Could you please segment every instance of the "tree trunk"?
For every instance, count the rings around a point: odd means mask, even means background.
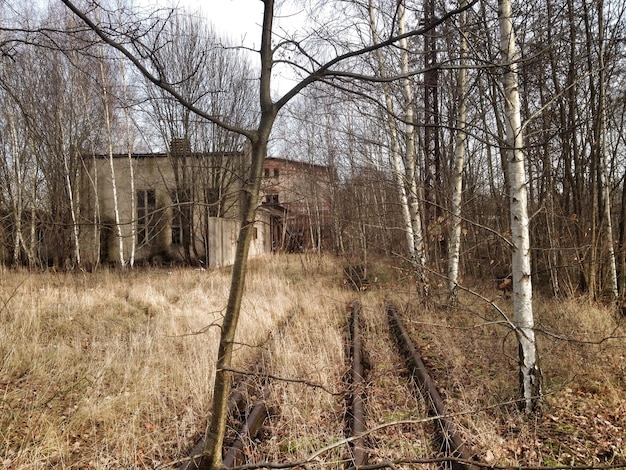
[[[448,264],[448,273],[449,291],[448,304],[452,306],[457,303],[458,278],[461,238],[461,213],[463,181],[463,173],[465,154],[467,103],[466,105],[467,72],[466,66],[467,43],[464,30],[467,19],[467,11],[462,11],[460,18],[460,59],[457,88],[459,104],[455,146],[454,165],[452,177],[451,200],[451,230],[449,243]],[[460,0],[460,7],[464,7],[467,0]]]
[[[266,155],[270,133],[279,108],[272,102],[270,85],[272,64],[272,55],[271,36],[274,11],[274,0],[265,0],[262,35],[260,52],[261,58],[260,98],[261,115],[257,131],[254,133],[251,144],[251,163],[248,178],[242,188],[241,207],[241,224],[237,240],[235,258],[232,270],[229,297],[222,325],[218,352],[211,419],[206,437],[206,443],[200,468],[204,469],[217,470],[223,467],[222,451],[227,419],[227,407],[231,386],[231,366],[234,339],[239,317],[245,281],[249,248],[251,242],[263,171],[263,165]]]
[[[402,88],[405,105],[405,145],[406,149],[405,164],[405,173],[407,177],[409,198],[410,202],[409,206],[414,240],[413,241],[415,256],[414,268],[416,272],[418,292],[423,296],[427,296],[429,292],[428,280],[424,269],[427,261],[424,231],[422,221],[422,211],[423,207],[420,203],[421,192],[417,183],[418,178],[417,171],[417,154],[415,142],[414,109],[414,96],[410,79],[408,39],[400,39],[401,61],[401,71],[404,78],[401,81]],[[398,5],[398,26],[399,34],[403,35],[406,31],[406,12],[403,2]]]
[[[125,59],[120,62],[121,70],[123,91],[125,124],[127,147],[127,155],[129,168],[130,192],[130,242],[128,263],[131,269],[134,267],[136,248],[136,226],[133,222],[136,211],[136,198],[134,170],[134,165],[132,156],[133,140],[131,132],[130,117],[130,107],[128,101],[128,92]]]
[[[389,136],[391,144],[390,150],[392,163],[393,173],[399,198],[403,223],[403,230],[405,235],[409,260],[413,266],[417,266],[417,249],[415,243],[416,238],[414,233],[413,220],[409,203],[409,198],[407,194],[407,185],[401,157],[398,133],[394,118],[394,111],[392,93],[391,88],[387,82],[383,82],[383,90],[385,97],[385,105],[387,113],[386,120],[389,130]],[[375,44],[380,42],[380,40],[375,22],[375,14],[372,0],[369,1],[369,21],[372,34],[372,39]],[[382,52],[383,51],[377,50],[377,60],[379,72],[381,77],[386,77],[386,72]]]
[[[404,77],[401,81],[403,94],[402,98],[405,107],[404,114],[404,124],[405,158],[401,156],[399,133],[394,118],[395,114],[393,104],[392,92],[388,83],[383,83],[383,87],[391,145],[391,157],[396,188],[399,196],[403,223],[403,230],[405,235],[409,260],[417,276],[418,287],[422,294],[426,294],[428,289],[424,269],[426,262],[425,238],[423,233],[422,216],[422,208],[419,201],[420,192],[417,183],[417,155],[415,141],[413,94],[411,83],[409,79],[409,60],[408,41],[404,38],[400,41],[401,57],[401,71]],[[374,44],[378,44],[380,40],[376,27],[373,3],[370,1],[368,5],[369,21]],[[398,26],[399,34],[405,33],[405,6],[401,2],[398,6]],[[376,51],[378,68],[381,78],[387,75],[381,49]]]
[[[123,270],[126,264],[124,254],[124,239],[122,231],[120,216],[119,204],[113,152],[113,131],[111,121],[111,107],[109,101],[109,94],[104,69],[103,58],[99,61],[102,84],[102,95],[107,135],[107,144],[113,201],[113,205],[115,220],[115,229],[118,245],[118,261]],[[99,53],[103,57],[102,46]],[[135,198],[135,194],[132,194],[131,198]]]
[[[616,262],[613,241],[613,229],[611,215],[611,199],[608,179],[606,141],[606,90],[605,49],[603,0],[597,1],[598,27],[599,56],[598,71],[598,108],[596,130],[594,135],[598,142],[599,163],[600,167],[599,178],[599,186],[603,225],[604,245],[606,246],[608,262],[608,284],[607,289],[612,302],[616,304],[619,296],[618,288]]]
[[[503,83],[504,87],[507,143],[507,153],[510,183],[511,234],[513,243],[512,254],[514,321],[519,348],[520,380],[522,408],[527,414],[536,409],[540,399],[541,389],[541,373],[538,363],[537,350],[534,332],[534,322],[532,306],[532,294],[529,229],[529,220],[527,206],[527,186],[518,82],[517,63],[519,56],[516,50],[516,42],[512,22],[511,0],[499,0],[499,18],[501,51],[504,67]]]

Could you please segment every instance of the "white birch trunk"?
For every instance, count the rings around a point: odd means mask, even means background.
[[[104,70],[103,59],[99,61],[102,84],[105,120],[107,131],[107,139],[109,160],[109,164],[111,175],[111,180],[116,233],[118,244],[119,255],[118,260],[123,269],[126,264],[124,254],[124,239],[121,225],[117,187],[113,153],[112,132],[113,132],[111,123],[110,114],[109,97],[105,74]],[[132,198],[135,198],[133,193]]]
[[[413,104],[414,100],[413,92],[409,75],[409,56],[408,41],[405,37],[399,43],[401,51],[401,71],[405,78],[402,79],[403,97],[406,104],[405,119],[406,173],[409,185],[409,196],[410,202],[409,207],[413,232],[416,262],[416,267],[418,271],[418,282],[423,294],[429,293],[425,274],[423,269],[426,265],[426,258],[425,241],[421,217],[420,197],[417,181],[417,155],[415,143],[414,108]],[[400,35],[406,33],[406,13],[403,2],[398,5],[398,26]]]
[[[536,409],[541,391],[541,372],[538,365],[537,351],[534,330],[534,322],[532,304],[532,293],[530,251],[529,222],[527,203],[527,187],[518,82],[517,62],[519,58],[516,48],[516,42],[512,22],[511,0],[499,0],[499,16],[501,52],[505,70],[503,78],[505,103],[507,154],[510,184],[510,205],[511,219],[513,288],[514,320],[519,349],[520,383],[523,410],[528,413]]]
[[[457,129],[455,145],[454,166],[452,177],[451,204],[451,230],[449,244],[448,274],[449,290],[449,296],[448,301],[449,305],[455,305],[457,301],[458,279],[461,238],[461,215],[463,172],[465,161],[466,124],[467,106],[466,100],[467,78],[466,60],[467,50],[467,43],[464,31],[467,19],[467,12],[463,11],[460,17],[460,66],[458,78],[458,95],[459,103]],[[461,0],[460,7],[466,6],[466,0]]]
[[[123,88],[123,92],[125,115],[125,122],[127,142],[127,148],[129,169],[130,189],[130,246],[130,250],[128,263],[131,268],[134,266],[136,247],[136,234],[135,225],[133,222],[135,212],[136,214],[135,203],[135,184],[133,158],[132,157],[133,141],[130,123],[130,110],[128,104],[127,87],[126,74],[125,59],[121,59],[121,68]]]
[[[385,104],[388,115],[386,120],[388,125],[391,144],[391,159],[393,168],[393,172],[400,201],[403,223],[403,230],[405,234],[408,254],[411,264],[415,267],[417,263],[416,248],[414,243],[415,239],[409,203],[409,199],[407,195],[406,183],[400,150],[398,132],[393,120],[394,110],[391,90],[389,84],[385,82],[383,86],[385,98]],[[377,45],[380,41],[376,26],[372,1],[370,0],[369,5],[369,19],[373,42]],[[377,59],[379,70],[381,77],[386,77],[386,72],[382,52],[379,48],[377,51]]]
[[[74,262],[76,266],[81,266],[80,241],[79,227],[77,220],[77,210],[74,198],[74,192],[70,174],[69,159],[69,154],[70,148],[65,153],[64,151],[63,160],[65,176],[65,180],[70,208],[70,214],[72,222],[72,236],[74,256]]]
[[[392,118],[394,114],[392,95],[388,84],[383,85],[385,96],[386,108],[389,114],[388,122],[391,142],[391,156],[394,175],[401,205],[404,229],[409,257],[410,261],[418,276],[418,285],[423,294],[427,293],[427,284],[425,274],[423,269],[426,264],[426,256],[425,243],[421,218],[421,207],[419,201],[419,189],[417,183],[417,171],[414,121],[413,92],[409,78],[409,60],[408,41],[404,38],[400,41],[401,55],[401,71],[407,78],[402,79],[403,99],[405,106],[404,118],[405,124],[404,134],[406,155],[403,162],[401,153],[398,132]],[[379,42],[374,16],[373,4],[369,1],[369,20],[374,44]],[[399,34],[403,34],[406,30],[405,8],[402,2],[398,8],[398,24]],[[381,50],[377,50],[377,59],[380,73],[384,78],[386,71]]]
[[[606,84],[605,61],[604,61],[605,49],[603,11],[603,2],[598,2],[598,15],[599,41],[600,45],[599,52],[599,114],[598,118],[600,119],[599,146],[600,181],[603,203],[603,211],[605,242],[608,251],[607,255],[609,259],[608,286],[611,293],[611,299],[615,304],[618,300],[619,295],[618,286],[616,262],[613,241],[613,230],[611,216],[611,206],[610,191],[608,181],[608,166],[606,148]]]
[[[13,253],[13,265],[18,266],[20,262],[21,249],[24,244],[22,229],[23,205],[23,193],[24,191],[21,170],[22,165],[20,153],[19,143],[14,113],[12,111],[8,113],[9,126],[11,136],[12,158],[12,162],[15,180],[15,189],[12,200],[13,204],[14,226]]]
[[[93,192],[92,195],[93,199],[92,208],[93,212],[92,226],[91,230],[92,243],[91,252],[86,256],[94,262],[93,269],[100,263],[100,235],[101,229],[100,206],[97,202],[99,193],[98,186],[98,176],[96,154],[93,141],[91,143],[92,167],[93,171],[89,171],[85,166],[85,162],[81,161],[83,174],[83,178],[86,178]],[[90,99],[86,87],[82,86],[80,89],[82,103],[85,109],[89,109],[88,105]],[[94,124],[90,113],[86,113],[86,119],[88,124],[88,128],[90,132],[94,130]],[[74,62],[79,64],[78,55],[78,51],[74,50],[72,54]],[[72,23],[71,26],[74,27],[76,23]],[[86,191],[89,195],[89,190]]]

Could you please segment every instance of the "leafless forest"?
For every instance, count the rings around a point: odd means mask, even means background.
[[[506,133],[497,3],[474,2],[463,25],[457,13],[424,34],[407,38],[408,73],[403,72],[402,47],[380,49],[349,60],[322,81],[312,83],[284,108],[271,135],[270,155],[333,165],[339,177],[333,194],[334,242],[322,249],[362,257],[367,251],[407,256],[399,182],[407,186],[406,168],[414,166],[428,268],[438,275],[447,273],[457,138],[462,128],[466,135],[461,208],[462,244],[460,259],[462,276],[491,277],[510,275],[510,224]],[[199,117],[141,75],[120,53],[106,46],[63,5],[17,6],[2,2],[2,153],[1,168],[2,258],[5,265],[80,267],[80,256],[73,242],[93,214],[81,214],[81,170],[88,155],[166,149],[173,138],[187,137],[195,149],[241,149],[245,139]],[[562,4],[549,1],[514,4],[513,20],[519,49],[518,70],[524,135],[533,281],[548,295],[564,296],[587,292],[597,299],[611,293],[611,269],[620,283],[624,269],[623,154],[623,4],[573,1]],[[143,59],[154,75],[174,87],[181,98],[236,127],[248,128],[258,117],[258,62],[212,32],[210,14],[188,16],[184,10],[148,10],[121,4],[85,6],[85,10]],[[316,68],[315,51],[323,56],[381,42],[398,31],[398,13],[381,3],[337,2],[342,15],[326,16],[326,11],[303,2],[301,6],[285,4],[283,10],[302,8],[311,14],[300,30],[286,31],[274,58],[275,67],[289,68],[296,79]],[[417,1],[406,5],[406,27],[408,31],[442,16],[456,5]],[[414,156],[406,153],[407,131],[412,133]],[[458,108],[463,101],[467,109],[461,127]],[[465,86],[458,84],[461,71],[466,71]]]
[[[615,340],[626,302],[626,90],[624,85],[626,6],[623,2],[576,0],[349,1],[264,0],[258,30],[245,40],[216,33],[209,8],[200,11],[119,0],[0,3],[0,259],[3,277],[25,272],[84,276],[115,270],[130,276],[148,264],[167,265],[161,257],[134,262],[155,227],[148,220],[168,216],[166,242],[183,245],[182,265],[204,267],[193,240],[208,242],[212,235],[208,219],[235,219],[238,228],[229,235],[234,257],[223,301],[220,332],[204,400],[212,400],[203,468],[219,469],[235,341],[242,306],[249,302],[245,290],[250,250],[259,235],[254,223],[278,217],[263,201],[270,177],[264,165],[268,156],[328,168],[332,183],[323,189],[329,204],[311,203],[302,191],[310,243],[295,246],[306,255],[331,255],[343,265],[366,267],[381,260],[400,277],[392,280],[413,290],[407,304],[466,309],[468,295],[499,314],[518,346],[520,410],[529,418],[542,407],[545,386],[555,385],[540,367],[537,333],[555,318],[540,318],[545,302],[582,302],[602,311],[614,325],[597,328]],[[166,157],[175,186],[163,203],[147,185],[150,154]],[[8,321],[20,283],[3,292],[3,313]],[[0,382],[12,383],[20,372],[4,369]],[[108,167],[107,182],[98,181],[95,165]],[[106,247],[114,245],[119,256],[111,261]],[[7,463],[18,457],[13,450],[5,452]],[[272,240],[267,251],[282,251]],[[128,161],[122,172],[115,162]]]

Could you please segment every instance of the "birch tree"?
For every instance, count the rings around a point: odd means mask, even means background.
[[[390,146],[389,151],[392,171],[395,181],[402,214],[402,225],[406,241],[406,249],[410,263],[417,276],[418,289],[423,296],[429,292],[425,271],[427,260],[425,238],[423,226],[423,208],[421,202],[421,190],[418,184],[418,169],[416,140],[413,84],[411,80],[409,41],[406,37],[399,41],[400,54],[398,58],[398,65],[400,77],[401,99],[398,105],[401,109],[401,121],[397,118],[394,102],[394,91],[387,80],[394,75],[393,70],[388,70],[382,48],[376,51],[376,62],[379,75],[383,81],[382,88],[384,99],[384,106],[387,112],[384,118],[388,131]],[[381,40],[376,19],[376,11],[373,0],[369,0],[367,10],[373,44],[379,44]],[[406,32],[406,9],[403,1],[396,4],[398,34],[402,37]],[[403,127],[402,132],[398,127]]]
[[[454,154],[454,158],[451,188],[451,226],[448,257],[448,272],[449,294],[448,301],[449,305],[455,305],[457,301],[459,266],[461,239],[463,172],[465,161],[466,124],[467,110],[466,98],[467,82],[467,70],[466,66],[467,44],[464,28],[467,22],[467,12],[463,11],[460,15],[460,31],[459,64],[457,94],[459,102]],[[460,8],[466,6],[466,0],[460,0]]]
[[[511,0],[499,0],[499,14],[500,46],[504,70],[502,79],[504,91],[506,126],[506,141],[509,176],[509,182],[512,248],[512,260],[514,324],[519,347],[520,383],[523,410],[527,413],[532,412],[538,405],[541,393],[541,371],[538,364],[537,348],[535,339],[532,300],[531,264],[528,208],[527,207],[527,185],[521,112],[518,79],[518,64],[519,58],[513,26]]]
[[[114,159],[113,129],[112,118],[112,110],[109,86],[105,71],[104,60],[102,47],[100,47],[100,54],[99,65],[103,105],[105,117],[107,146],[107,150],[111,180],[114,216],[115,220],[115,232],[117,240],[119,253],[118,262],[122,269],[126,266],[126,262],[124,254],[124,237],[121,224],[118,195]],[[132,168],[132,162],[130,162],[130,168]]]
[[[611,203],[611,198],[608,179],[608,159],[606,145],[606,66],[605,61],[606,47],[604,21],[604,0],[596,1],[598,24],[598,77],[596,107],[593,131],[593,151],[599,166],[598,177],[598,196],[600,203],[601,219],[603,228],[603,241],[607,251],[608,265],[608,291],[613,303],[617,303],[618,295],[618,288],[616,262],[613,244],[613,233]]]

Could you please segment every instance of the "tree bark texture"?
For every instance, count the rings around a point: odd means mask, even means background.
[[[522,407],[525,412],[530,413],[538,406],[541,391],[541,373],[538,363],[537,350],[535,338],[532,299],[531,264],[526,171],[518,80],[517,63],[519,56],[516,50],[516,43],[512,20],[511,0],[499,0],[499,16],[501,52],[505,70],[503,77],[506,123],[506,140],[510,185],[511,232],[513,247],[512,259],[514,320],[519,349],[519,368]]]
[[[467,11],[462,11],[460,18],[460,68],[458,74],[458,96],[459,104],[454,154],[454,163],[451,188],[451,230],[449,244],[448,261],[449,305],[456,305],[457,299],[461,235],[462,209],[463,171],[465,160],[466,125],[467,107],[466,97],[467,83],[467,72],[466,66],[467,43],[464,33],[464,29],[467,19]],[[466,6],[466,0],[460,0],[460,7]]]

